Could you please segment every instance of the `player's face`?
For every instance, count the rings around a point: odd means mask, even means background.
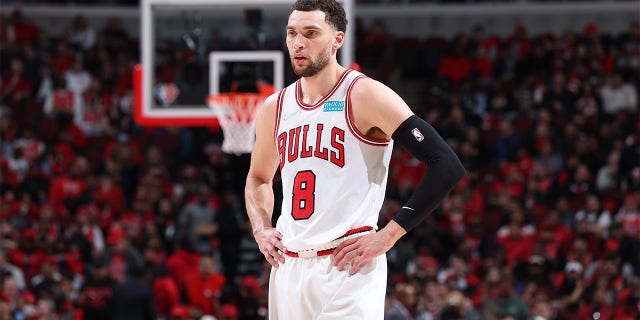
[[[305,77],[313,76],[323,69],[335,56],[338,49],[342,44],[344,36],[343,32],[334,30],[325,20],[325,13],[318,10],[314,11],[296,11],[291,12],[286,30],[287,34],[286,41],[294,71],[298,76]]]

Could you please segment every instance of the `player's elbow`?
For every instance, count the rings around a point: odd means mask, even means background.
[[[451,185],[451,187],[455,186],[459,181],[463,179],[467,172],[465,168],[458,157],[453,150],[449,149],[449,150],[446,154],[447,156],[441,159],[440,163],[442,168],[441,169],[445,173],[446,179]]]
[[[264,179],[262,179],[258,176],[254,175],[251,175],[250,172],[247,176],[245,185],[245,189],[249,189],[254,188],[265,183]]]
[[[269,186],[269,188],[272,184],[272,179],[267,178],[262,175],[256,174],[250,170],[247,176],[246,181],[245,188],[245,192],[249,190],[253,190],[258,188],[262,186]]]

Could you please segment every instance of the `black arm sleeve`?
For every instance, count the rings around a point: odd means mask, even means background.
[[[408,232],[425,218],[431,212],[436,208],[447,194],[464,176],[466,171],[455,153],[431,125],[414,114],[403,122],[392,135],[393,140],[403,147],[412,155],[426,164],[428,168],[425,174],[413,193],[402,209],[396,213],[393,219]]]

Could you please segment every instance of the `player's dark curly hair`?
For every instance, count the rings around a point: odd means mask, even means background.
[[[325,13],[325,21],[335,29],[339,31],[346,32],[346,28],[348,23],[344,9],[337,1],[333,0],[298,0],[292,5],[291,12],[295,10],[300,11],[310,11],[319,10]]]

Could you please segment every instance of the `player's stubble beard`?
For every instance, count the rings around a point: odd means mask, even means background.
[[[331,46],[327,46],[325,50],[318,56],[317,60],[309,59],[309,64],[306,66],[295,66],[295,65],[292,57],[292,61],[293,69],[295,74],[301,77],[310,77],[315,75],[323,69],[329,64],[332,52],[331,51]]]

